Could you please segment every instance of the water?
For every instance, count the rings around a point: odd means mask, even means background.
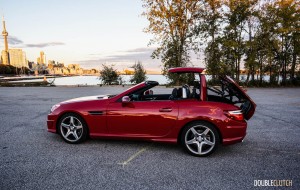
[[[70,77],[60,77],[53,79],[51,78],[47,79],[50,83],[54,80],[53,84],[57,86],[66,86],[71,85],[69,86],[74,86],[81,85],[79,86],[86,85],[99,85],[103,82],[99,79],[99,76],[74,76]],[[165,76],[161,75],[145,75],[147,76],[147,80],[157,81],[159,84],[164,85],[169,83],[168,79]],[[131,84],[130,81],[132,75],[121,75],[123,83],[124,84]],[[21,82],[34,82],[43,81],[43,79],[34,79],[32,80],[28,80],[18,81]],[[241,75],[240,77],[240,81],[245,81],[247,77],[246,75]],[[266,75],[263,78],[264,81],[269,81],[270,77]],[[210,75],[206,75],[207,80],[208,80],[212,79]]]
[[[63,77],[55,78],[54,82],[53,84],[57,86],[68,85],[99,85],[103,82],[99,79],[99,76],[73,76],[71,77]],[[151,80],[159,82],[159,84],[167,84],[168,82],[167,78],[165,76],[161,75],[145,75],[147,76],[147,80]],[[130,84],[131,75],[121,75],[123,83],[124,84]],[[48,79],[49,83],[50,82],[54,79]]]

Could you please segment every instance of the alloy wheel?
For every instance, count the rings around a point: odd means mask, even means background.
[[[83,126],[81,122],[77,117],[73,116],[66,116],[61,122],[60,127],[61,133],[63,137],[66,141],[74,143],[80,140],[83,134]]]
[[[193,154],[201,156],[202,155],[206,155],[210,153],[214,148],[216,143],[216,138],[214,133],[209,127],[202,125],[197,125],[190,128],[189,128],[185,134],[185,136],[184,141],[187,148]]]

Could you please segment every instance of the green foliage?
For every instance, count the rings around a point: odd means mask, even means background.
[[[179,73],[181,74],[173,73],[169,73],[169,77],[170,81],[169,85],[181,85],[183,84],[194,85],[194,79],[195,81],[194,73]]]
[[[11,65],[8,65],[0,64],[0,74],[9,75],[25,74],[28,74],[29,70],[27,67],[17,68]]]
[[[200,5],[200,1],[197,0],[181,1],[143,0],[143,7],[145,8],[145,12],[143,14],[149,21],[150,25],[146,28],[146,32],[154,34],[154,39],[150,40],[150,44],[158,43],[158,48],[153,52],[152,57],[153,58],[161,59],[163,64],[163,74],[173,80],[172,75],[168,75],[168,69],[175,67],[183,67],[187,66],[190,61],[190,57],[189,54],[190,50],[197,50],[198,46],[193,35],[194,22],[199,12]]]
[[[134,74],[130,80],[131,83],[133,83],[137,84],[142,82],[146,80],[147,76],[146,78],[146,71],[145,71],[143,66],[141,62],[139,60],[138,62],[134,64],[131,68],[135,69],[134,70]]]
[[[144,0],[145,15],[150,23],[146,31],[152,33],[155,37],[150,44],[154,42],[158,43],[159,47],[154,51],[152,57],[161,59],[163,64],[163,73],[169,77],[173,81],[179,81],[178,77],[168,73],[168,69],[174,67],[184,67],[189,64],[190,58],[189,53],[193,50],[199,51],[199,47],[203,47],[207,72],[214,80],[217,75],[224,74],[230,75],[238,81],[242,64],[245,67],[247,76],[246,83],[250,83],[255,80],[255,74],[263,75],[267,74],[271,76],[270,83],[276,83],[280,75],[283,81],[282,84],[287,84],[286,80],[293,80],[296,76],[297,69],[300,63],[300,5],[299,0],[226,0],[222,1],[218,0],[179,1],[173,0],[168,1],[154,0]],[[263,81],[259,80],[262,86]]]
[[[102,70],[100,72],[100,77],[99,77],[102,82],[106,85],[119,84],[119,82],[120,78],[118,73],[117,72],[113,67],[112,65],[110,66],[108,66],[104,64],[102,64]]]

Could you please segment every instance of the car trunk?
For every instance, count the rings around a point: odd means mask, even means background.
[[[217,86],[207,86],[208,92],[208,96],[207,94],[208,101],[222,102],[230,104],[235,104],[233,105],[239,106],[243,113],[246,120],[249,120],[253,115],[255,111],[256,105],[253,101],[245,92],[240,86],[229,77],[227,76],[222,76],[224,77],[220,77],[220,84]]]

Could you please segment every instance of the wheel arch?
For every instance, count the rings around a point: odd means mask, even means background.
[[[181,136],[182,132],[183,132],[184,128],[193,123],[200,122],[204,122],[209,124],[213,126],[214,126],[217,131],[220,138],[220,142],[221,144],[223,143],[223,139],[222,134],[217,126],[213,123],[209,121],[205,120],[197,119],[199,120],[196,120],[190,121],[184,124],[181,128],[178,134],[177,138],[177,142],[179,145],[181,138],[180,140]]]

